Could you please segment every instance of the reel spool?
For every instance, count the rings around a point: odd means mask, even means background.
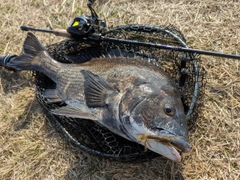
[[[82,39],[81,42],[73,39],[68,39],[52,45],[48,46],[47,50],[52,57],[59,62],[68,63],[82,63],[88,61],[93,58],[116,57],[140,58],[161,68],[169,74],[175,81],[179,88],[187,117],[189,127],[193,126],[196,120],[198,114],[199,108],[202,104],[204,84],[204,71],[199,65],[201,59],[197,55],[187,52],[174,51],[149,47],[128,43],[122,43],[121,39],[128,40],[135,40],[148,43],[165,44],[187,48],[186,40],[180,31],[173,26],[165,27],[160,27],[145,25],[128,25],[124,26],[120,26],[101,33],[103,37],[120,39],[119,41],[96,41],[88,39]],[[35,77],[37,90],[36,91],[36,97],[45,110],[48,119],[65,138],[78,148],[93,154],[114,159],[120,161],[144,160],[159,156],[161,156],[149,150],[145,152],[142,145],[129,141],[111,132],[107,129],[91,121],[87,120],[77,119],[54,115],[50,111],[58,107],[62,106],[62,104],[47,104],[46,100],[43,96],[44,90],[55,86],[54,82],[42,73],[36,72]]]

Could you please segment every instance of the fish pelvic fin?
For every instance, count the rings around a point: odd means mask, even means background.
[[[92,113],[90,109],[89,109],[84,105],[80,105],[77,107],[72,106],[70,105],[66,105],[68,106],[64,106],[57,109],[52,110],[51,113],[57,115],[69,117],[74,118],[86,119],[93,120],[98,120],[98,118]]]
[[[34,61],[40,52],[45,51],[45,49],[44,47],[33,33],[29,32],[27,35],[27,37],[24,42],[23,47],[23,51],[22,55],[18,56],[10,61],[7,65],[9,67],[13,68],[17,70],[36,70],[36,65],[40,62],[36,62]]]
[[[86,105],[87,103],[88,107],[101,107],[107,105],[112,98],[119,93],[118,92],[118,91],[113,88],[110,84],[99,76],[94,74],[91,72],[87,70],[83,70],[81,71],[84,76],[85,80],[84,85],[84,90],[86,101]]]

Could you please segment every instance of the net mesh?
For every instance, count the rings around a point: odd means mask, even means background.
[[[88,61],[93,58],[116,57],[124,57],[133,58],[137,57],[143,60],[158,66],[168,73],[175,81],[179,88],[184,106],[188,119],[188,124],[189,128],[193,127],[197,118],[199,110],[203,102],[204,86],[204,77],[205,71],[199,64],[201,63],[199,55],[183,52],[160,49],[152,47],[145,47],[140,44],[122,43],[120,39],[138,41],[177,46],[187,47],[185,38],[179,30],[172,26],[164,27],[160,27],[144,25],[128,25],[116,27],[101,34],[106,38],[114,38],[118,41],[95,41],[87,39],[76,41],[70,39],[48,46],[47,50],[52,57],[59,62],[68,63],[82,63]],[[47,100],[43,96],[45,89],[53,88],[56,85],[47,77],[43,73],[35,72],[36,88],[37,86],[36,95],[37,99],[45,110],[47,118],[62,135],[75,146],[81,149],[91,153],[121,161],[140,160],[150,159],[159,155],[149,150],[145,151],[143,146],[120,137],[107,129],[89,120],[77,119],[54,115],[49,111],[62,106],[65,104],[47,104]]]

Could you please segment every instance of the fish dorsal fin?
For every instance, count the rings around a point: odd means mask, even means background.
[[[59,115],[68,117],[77,118],[93,120],[98,120],[96,116],[94,116],[92,112],[84,105],[78,106],[80,107],[76,107],[69,105],[65,106],[64,106],[57,109],[52,110],[51,112],[56,115]]]
[[[45,51],[45,49],[43,45],[42,45],[38,39],[33,33],[29,32],[28,31],[27,37],[24,42],[23,48],[24,52],[24,54],[27,54],[33,56],[37,56],[41,51]]]
[[[101,107],[106,105],[109,103],[109,99],[113,97],[118,94],[117,90],[115,90],[112,86],[108,85],[110,84],[100,77],[87,70],[82,70],[81,72],[83,73],[85,80],[84,84],[84,88],[86,100],[86,104],[90,107]]]

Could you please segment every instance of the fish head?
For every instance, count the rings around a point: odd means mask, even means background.
[[[190,145],[188,139],[188,133],[187,120],[179,93],[176,90],[172,91],[168,89],[162,89],[159,94],[154,97],[148,99],[149,101],[149,108],[144,109],[141,114],[141,118],[144,122],[144,125],[148,128],[150,132],[154,132],[153,138],[150,136],[153,140],[157,141],[152,143],[157,145],[156,146],[159,152],[167,157],[175,161],[181,161],[181,157],[177,151],[184,152],[190,152]],[[151,119],[146,115],[146,111],[152,112],[155,116]],[[159,146],[156,142],[161,143],[167,147],[162,147],[162,149],[157,146]],[[155,104],[158,104],[157,109],[151,108]],[[154,145],[151,146],[154,147]]]
[[[142,119],[145,123],[145,124],[149,123],[148,127],[153,130],[156,129],[156,133],[158,133],[162,134],[163,132],[174,135],[175,136],[180,136],[182,140],[183,139],[187,141],[188,141],[188,131],[187,120],[183,105],[180,94],[177,89],[164,88],[159,91],[159,93],[148,97],[147,100],[149,105],[148,108],[144,108],[144,109],[141,113]],[[150,120],[145,114],[149,113],[151,111],[154,117]],[[184,148],[182,151],[185,152]]]
[[[128,132],[132,138],[134,138],[141,144],[145,146],[145,147],[174,161],[181,162],[181,157],[179,152],[190,152],[190,145],[188,141],[188,132],[187,121],[182,102],[180,94],[177,87],[171,83],[167,83],[163,85],[156,84],[157,80],[155,83],[144,83],[138,86],[138,88],[133,89],[126,101],[133,101],[128,104],[131,109],[130,115],[124,123]]]

